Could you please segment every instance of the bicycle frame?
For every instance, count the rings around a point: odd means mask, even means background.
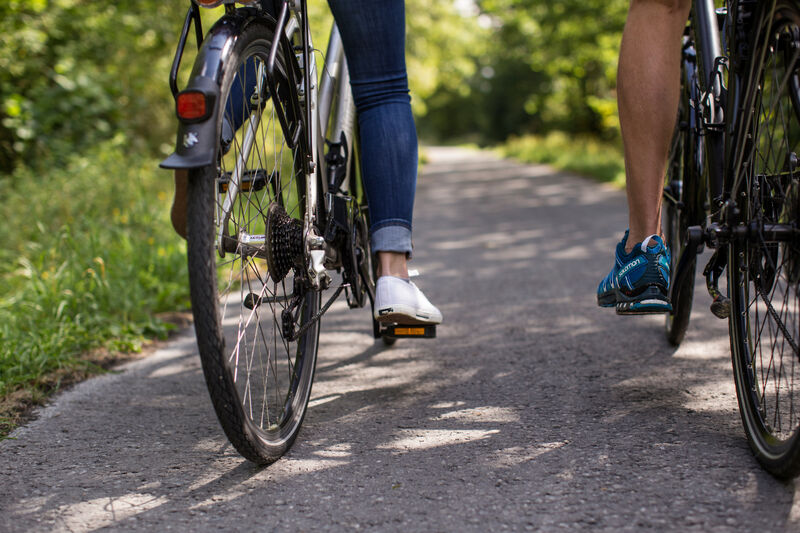
[[[753,45],[749,29],[760,26],[763,17],[771,14],[775,2],[765,4],[750,0],[733,0],[727,7],[716,11],[712,0],[696,0],[693,5],[691,28],[700,53],[696,54],[690,39],[684,50],[684,70],[691,83],[689,88],[694,108],[690,110],[690,124],[703,148],[696,151],[697,161],[693,161],[695,186],[684,187],[687,197],[681,209],[688,213],[690,227],[683,239],[686,244],[678,261],[671,289],[682,286],[698,253],[706,246],[715,250],[703,271],[708,291],[714,300],[712,311],[720,318],[728,318],[730,311],[729,299],[719,291],[718,284],[727,263],[728,246],[731,240],[747,240],[766,235],[777,241],[789,241],[797,238],[798,231],[787,226],[754,228],[740,226],[736,196],[739,185],[742,151],[733,151],[747,137],[751,115],[740,116],[744,103],[759,89],[758,84],[748,85],[763,58],[749,58],[749,47]],[[730,65],[725,48],[735,49],[733,56],[740,64]],[[721,33],[717,22],[724,19],[725,31]],[[665,199],[675,202],[675,197],[667,193]],[[722,45],[722,37],[727,37],[727,46]]]
[[[719,204],[723,188],[724,154],[723,147],[725,116],[724,110],[727,93],[723,83],[725,78],[724,67],[728,61],[723,55],[717,14],[712,0],[695,0],[693,10],[695,34],[700,50],[698,69],[702,106],[700,120],[701,126],[705,132],[708,141],[706,155],[709,166],[709,191],[711,204]]]
[[[685,161],[698,185],[691,187],[684,186],[685,198],[681,209],[685,211],[689,224],[697,228],[705,228],[718,220],[723,201],[725,162],[725,138],[727,89],[724,84],[727,59],[723,54],[723,50],[718,20],[720,16],[714,7],[713,0],[698,0],[693,3],[689,36],[685,40],[682,69],[686,74],[686,89],[695,105],[688,109],[688,122],[684,127],[693,129],[697,149],[693,151],[696,160]],[[672,292],[683,285],[684,278],[693,274],[693,262],[706,243],[701,232],[696,231],[681,237],[689,242],[678,259],[670,290],[673,298]],[[717,283],[722,270],[717,259],[720,255],[717,249],[705,270],[709,292],[716,298],[719,294]],[[676,198],[670,194],[664,194],[667,201],[677,202]]]

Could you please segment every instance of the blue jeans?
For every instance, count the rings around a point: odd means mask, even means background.
[[[329,4],[341,33],[351,79],[351,85],[358,116],[360,134],[362,174],[369,204],[371,244],[373,251],[389,251],[411,253],[412,215],[416,184],[418,159],[416,130],[411,108],[405,61],[405,0],[329,0]],[[262,0],[263,7],[272,13],[272,1]],[[228,103],[235,109],[241,103]],[[235,131],[241,124],[234,124]]]
[[[412,216],[417,174],[417,135],[411,108],[405,61],[405,0],[328,0],[341,33],[350,74],[352,90],[358,114],[362,156],[362,174],[368,198],[371,221],[370,233],[373,251],[390,251],[411,253]]]

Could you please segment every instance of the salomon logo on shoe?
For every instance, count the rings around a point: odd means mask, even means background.
[[[642,257],[637,257],[635,260],[629,263],[622,268],[617,274],[617,278],[621,278],[625,276],[629,272],[633,269],[641,265],[646,263],[646,259]]]

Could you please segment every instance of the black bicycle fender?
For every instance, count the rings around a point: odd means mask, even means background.
[[[186,169],[197,168],[217,163],[219,139],[219,98],[225,65],[232,52],[237,38],[247,26],[255,21],[271,22],[267,14],[249,9],[239,9],[234,13],[223,16],[209,31],[204,40],[196,58],[190,78],[185,90],[197,90],[213,97],[214,107],[208,118],[202,121],[187,121],[179,120],[175,151],[160,163],[160,167],[170,169]]]

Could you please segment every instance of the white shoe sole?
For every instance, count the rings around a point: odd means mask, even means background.
[[[381,323],[394,323],[406,325],[435,325],[441,323],[441,318],[435,317],[430,314],[419,311],[410,306],[400,304],[389,307],[385,307],[376,311],[375,319]]]

